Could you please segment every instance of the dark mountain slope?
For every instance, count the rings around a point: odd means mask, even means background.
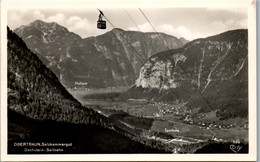
[[[22,114],[35,119],[46,120],[51,119],[51,120],[71,122],[74,123],[88,123],[92,120],[90,116],[103,118],[100,116],[92,110],[85,108],[84,110],[80,103],[72,97],[60,83],[54,73],[47,68],[39,59],[36,55],[28,50],[23,40],[11,31],[8,31],[8,96],[9,94],[8,103],[8,107]],[[76,113],[80,114],[76,117],[79,119],[74,119],[73,117]],[[71,116],[67,114],[69,114],[73,115]]]
[[[52,120],[45,121],[33,120],[26,117],[11,110],[9,110],[8,115],[8,140],[8,154],[22,154],[26,153],[33,154],[62,154],[97,153],[162,153],[165,151],[162,151],[148,147],[138,142],[131,140],[127,137],[116,132],[112,130],[103,128],[103,127],[93,125],[77,124],[72,124],[68,123],[51,121]],[[50,152],[43,151],[41,152],[24,152],[24,147],[15,147],[13,142],[17,143],[21,142],[40,143],[72,143],[72,146],[66,147],[46,147],[39,147],[43,149],[50,148],[48,149],[59,148],[65,150],[57,153],[56,151]],[[35,146],[27,146],[26,149],[35,149]]]
[[[8,28],[8,145],[8,153],[12,154],[15,153],[74,153],[125,153],[136,152],[134,153],[162,152],[157,149],[152,148],[130,139],[122,134],[128,134],[125,132],[119,133],[111,129],[113,124],[108,123],[107,118],[92,110],[83,106],[69,94],[63,86],[59,82],[55,74],[44,65],[35,54],[30,51],[22,40]],[[17,147],[14,143],[25,142],[39,143],[43,142],[52,143],[72,143],[73,147],[63,148],[65,152],[48,152],[44,151],[40,152],[24,152],[26,148],[30,149],[36,147]]]
[[[67,29],[55,23],[48,23],[38,20],[30,24],[16,29],[15,31],[25,42],[30,49],[37,54],[50,69],[56,74],[59,79],[66,87],[71,88],[77,87],[94,88],[108,87],[127,86],[133,85],[139,73],[139,71],[144,62],[140,57],[146,60],[152,55],[159,52],[167,49],[156,33],[146,33],[131,31],[125,31],[121,29],[115,29],[97,37],[91,37],[83,39],[77,35],[68,31]],[[160,35],[171,49],[182,47],[187,41],[184,39],[178,39],[172,36],[160,33]]]
[[[162,101],[173,101],[180,100],[184,102],[188,102],[189,107],[202,107],[201,111],[206,111],[219,110],[219,114],[224,111],[225,115],[234,117],[235,116],[247,117],[248,87],[248,39],[247,30],[242,29],[230,31],[203,39],[198,39],[188,43],[184,47],[158,53],[149,58],[140,71],[139,77],[136,81],[135,85],[127,92],[120,97],[124,99],[135,98],[144,98],[149,100]]]

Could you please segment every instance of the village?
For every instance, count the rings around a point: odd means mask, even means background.
[[[240,127],[248,128],[248,123],[243,125],[237,125],[236,123],[232,124],[224,124],[218,123],[214,121],[210,122],[210,120],[207,120],[203,121],[203,118],[210,114],[204,113],[198,113],[198,108],[188,110],[185,104],[176,104],[178,105],[169,104],[161,102],[153,103],[153,105],[159,106],[158,107],[158,112],[153,114],[156,117],[162,117],[166,116],[173,115],[180,118],[183,122],[187,124],[199,126],[202,130],[202,128],[206,129],[215,128],[224,129],[228,129],[239,126]],[[211,112],[210,116],[212,114]]]

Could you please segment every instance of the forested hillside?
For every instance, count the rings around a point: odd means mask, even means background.
[[[88,124],[105,125],[106,122],[103,117],[94,111],[90,109],[83,107],[78,101],[73,98],[59,82],[57,78],[52,71],[47,68],[42,63],[37,56],[28,49],[22,39],[8,29],[8,108],[24,115],[33,119],[44,120],[51,120],[68,122],[73,123],[81,123]]]
[[[69,94],[63,86],[59,82],[55,74],[44,65],[39,59],[36,54],[32,53],[26,46],[22,39],[20,38],[8,28],[8,115],[8,153],[12,154],[27,153],[46,153],[46,151],[40,152],[25,152],[23,147],[16,147],[14,143],[25,142],[59,142],[72,143],[73,147],[67,147],[64,151],[59,153],[141,153],[164,152],[141,143],[136,140],[132,140],[133,137],[124,132],[118,132],[113,129],[112,123],[109,123],[107,118],[93,110],[83,106]],[[34,147],[27,147],[29,149]]]

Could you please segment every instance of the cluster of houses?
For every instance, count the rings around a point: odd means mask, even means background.
[[[159,112],[154,114],[155,117],[158,117],[170,114],[181,116],[185,117],[184,118],[183,121],[187,124],[201,126],[199,127],[208,129],[212,128],[227,129],[238,126],[235,124],[219,124],[207,122],[201,121],[194,121],[191,115],[189,114],[192,114],[192,110],[188,110],[184,109],[179,106],[176,106],[172,107],[169,105],[165,103],[161,103],[159,102],[155,104],[162,106],[164,108],[159,109]],[[246,124],[242,127],[247,128],[248,128],[248,124]],[[202,118],[206,115],[203,116],[203,115],[199,117]]]
[[[201,121],[195,121],[189,116],[191,115],[186,115],[186,116],[184,120],[185,123],[187,124],[200,126],[207,129],[214,128],[225,129],[229,129],[233,127],[235,127],[238,125],[234,124],[215,124],[207,122]],[[248,124],[246,124],[242,127],[247,128],[248,128]]]

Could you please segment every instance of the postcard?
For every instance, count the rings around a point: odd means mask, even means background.
[[[68,0],[42,1],[12,1],[2,0],[1,6],[1,161],[152,161],[256,161],[257,146],[256,118],[257,120],[256,90],[256,2],[251,0],[239,0],[219,1],[215,0],[131,1],[110,0],[106,1],[72,1]]]

